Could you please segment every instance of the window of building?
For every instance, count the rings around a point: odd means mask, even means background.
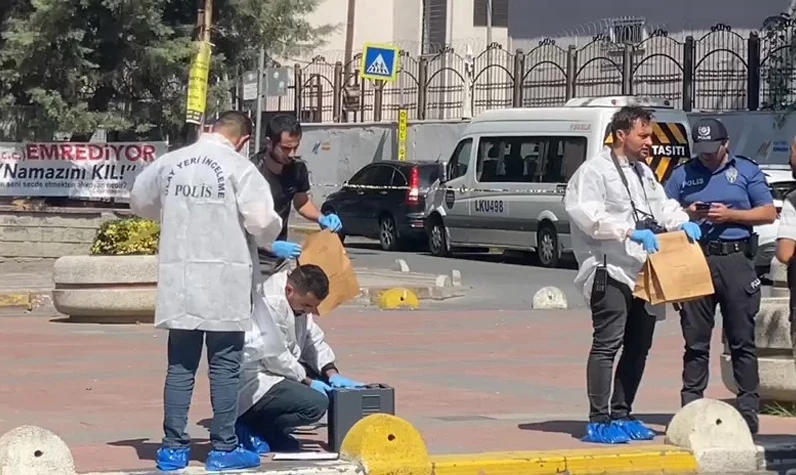
[[[423,0],[422,33],[422,54],[435,54],[442,50],[447,42],[447,0]]]
[[[481,137],[478,146],[476,172],[477,182],[488,183],[514,182],[525,183],[566,183],[585,159],[587,150],[587,141],[586,137],[566,136],[511,136],[507,137]]]
[[[508,20],[509,0],[492,0],[492,27],[499,27],[508,28]],[[473,25],[477,27],[483,27],[487,26],[487,22],[488,0],[474,0],[474,4]]]

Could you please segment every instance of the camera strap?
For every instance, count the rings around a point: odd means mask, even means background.
[[[610,153],[611,160],[615,166],[622,182],[628,194],[633,213],[633,220],[638,223],[640,215],[648,215],[648,213],[639,211],[635,204],[626,176],[613,150],[611,150]],[[648,206],[649,208],[649,203],[644,186],[643,180],[636,167],[632,166],[634,172],[638,178],[641,185],[641,188]]]

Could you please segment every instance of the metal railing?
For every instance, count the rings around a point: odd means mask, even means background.
[[[359,76],[361,53],[348,64],[327,62],[323,57],[317,56],[308,64],[294,65],[294,85],[272,110],[293,110],[305,122],[333,122],[396,121],[400,107],[408,108],[410,119],[457,119],[495,108],[560,106],[573,97],[634,94],[669,99],[674,106],[686,110],[746,110],[777,109],[796,102],[796,41],[792,22],[743,36],[720,23],[700,37],[687,36],[683,41],[670,38],[666,31],[658,30],[638,44],[617,44],[604,35],[595,36],[586,46],[561,48],[553,39],[542,40],[530,51],[506,51],[496,42],[478,55],[463,55],[448,46],[434,55],[415,57],[402,50],[397,82],[363,81]]]

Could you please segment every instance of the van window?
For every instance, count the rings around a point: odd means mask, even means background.
[[[568,136],[511,136],[509,137],[482,137],[479,141],[476,168],[477,181],[482,183],[501,182],[542,183],[566,183],[586,158],[588,138]]]
[[[646,159],[647,163],[654,172],[661,183],[666,181],[676,166],[686,160],[691,158],[691,153],[688,141],[688,132],[683,124],[675,122],[653,122],[652,148],[651,155]],[[609,125],[606,129],[604,144],[610,146],[613,141]]]
[[[456,178],[465,175],[468,169],[471,158],[473,138],[466,138],[459,142],[454,151],[448,164],[448,180]]]

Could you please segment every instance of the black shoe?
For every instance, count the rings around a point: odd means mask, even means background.
[[[751,413],[753,414],[741,414],[747,424],[749,428],[752,435],[758,434],[759,430],[759,418],[757,414]]]

